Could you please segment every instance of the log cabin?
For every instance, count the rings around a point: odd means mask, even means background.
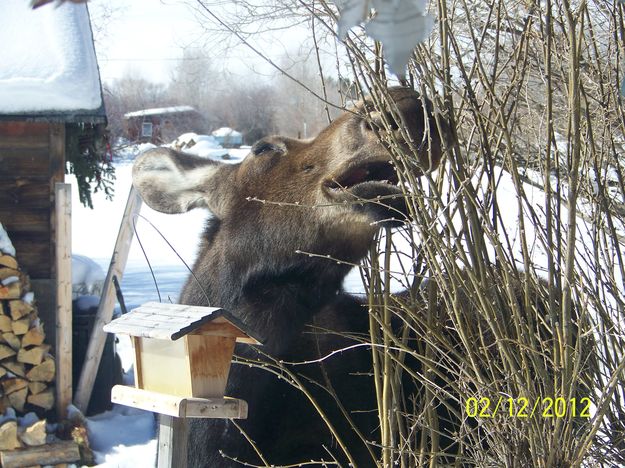
[[[125,138],[132,142],[148,142],[157,145],[171,142],[185,132],[206,133],[208,125],[203,115],[191,106],[182,105],[169,107],[145,109],[131,112],[124,114],[123,126]]]
[[[50,7],[33,10],[25,0],[4,0],[0,6],[0,62],[3,66],[0,70],[0,221],[5,227],[16,249],[16,257],[21,267],[30,277],[38,304],[40,316],[50,332],[54,329],[55,299],[54,295],[55,269],[55,183],[64,181],[68,154],[79,154],[85,135],[101,135],[106,122],[98,67],[94,47],[88,10],[85,4],[65,3],[55,8]]]

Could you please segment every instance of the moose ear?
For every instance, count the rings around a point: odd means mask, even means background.
[[[133,166],[133,184],[147,204],[155,210],[169,214],[182,213],[198,207],[205,207],[219,217],[223,208],[223,202],[217,194],[219,181],[226,169],[225,165],[203,158],[179,152],[166,148],[156,148],[145,152],[138,157]]]

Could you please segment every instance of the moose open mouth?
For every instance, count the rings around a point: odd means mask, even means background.
[[[390,162],[376,161],[357,165],[349,168],[337,177],[333,177],[325,183],[325,187],[331,191],[337,192],[351,189],[356,186],[365,183],[372,183],[389,185],[393,186],[398,184],[399,180],[395,170]]]

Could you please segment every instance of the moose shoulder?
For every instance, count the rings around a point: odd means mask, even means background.
[[[240,424],[249,441],[231,421],[197,421],[192,426],[189,451],[191,466],[240,466],[228,456],[256,464],[262,463],[255,449],[261,452],[269,464],[281,465],[323,459],[355,462],[358,466],[373,466],[376,453],[366,442],[376,430],[375,393],[366,375],[370,370],[370,358],[365,350],[349,352],[315,365],[298,366],[309,396],[262,368],[263,363],[311,361],[350,344],[349,338],[329,333],[310,333],[309,324],[319,329],[365,334],[368,324],[367,310],[341,291],[342,281],[350,268],[343,263],[301,253],[319,254],[355,264],[364,257],[379,225],[403,218],[407,210],[389,152],[379,141],[376,131],[391,114],[368,119],[358,111],[343,114],[312,140],[303,141],[274,136],[257,142],[241,164],[227,165],[162,148],[147,151],[134,163],[133,182],[148,205],[161,212],[178,213],[199,207],[207,208],[214,215],[208,220],[193,273],[183,289],[180,302],[193,305],[217,305],[233,312],[265,341],[262,350],[237,348],[238,355],[254,361],[254,366],[234,365],[226,394],[249,401],[250,418]],[[393,88],[389,93],[400,122],[384,128],[411,138],[422,170],[433,169],[440,161],[442,136],[437,130],[430,103],[408,88]],[[332,432],[307,397],[313,397],[332,426]],[[315,382],[332,385],[332,392],[324,391]]]

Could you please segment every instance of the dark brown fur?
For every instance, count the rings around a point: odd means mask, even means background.
[[[362,180],[365,168],[381,172],[380,177],[388,177],[389,154],[361,113],[349,112],[338,118],[315,139],[303,141],[272,136],[257,143],[248,157],[239,165],[226,165],[160,148],[143,154],[134,165],[134,183],[148,204],[159,211],[174,213],[205,206],[215,215],[208,222],[194,269],[195,278],[189,278],[181,297],[181,303],[224,307],[235,314],[265,342],[260,351],[283,361],[313,360],[352,343],[349,339],[327,334],[306,333],[308,325],[344,332],[368,333],[368,312],[355,300],[341,291],[341,284],[350,267],[333,261],[309,256],[304,253],[326,255],[354,264],[364,257],[381,220],[403,217],[405,207],[399,187],[386,183]],[[336,458],[343,463],[347,460],[318,414],[302,393],[265,370],[234,364],[226,394],[249,401],[249,419],[240,423],[272,465]],[[370,355],[363,349],[341,353],[319,365],[298,366],[293,370],[306,376],[302,380],[320,404],[348,446],[358,466],[374,466],[374,459],[360,436],[351,429],[331,396],[311,382],[332,383],[335,392],[368,441],[376,439],[377,422],[374,392],[366,373],[370,371]],[[214,420],[193,423],[190,440],[190,466],[218,467],[239,465],[221,457],[220,452],[256,464],[261,461],[231,422]],[[396,87],[390,93],[399,110],[403,125],[421,150],[415,155],[424,169],[436,167],[441,155],[441,137],[434,129],[424,138],[427,118],[429,128],[437,129],[428,103],[411,90]],[[265,360],[255,348],[240,347],[236,354],[251,359]],[[386,207],[375,201],[378,196],[384,197]],[[370,203],[353,203],[364,199]]]

